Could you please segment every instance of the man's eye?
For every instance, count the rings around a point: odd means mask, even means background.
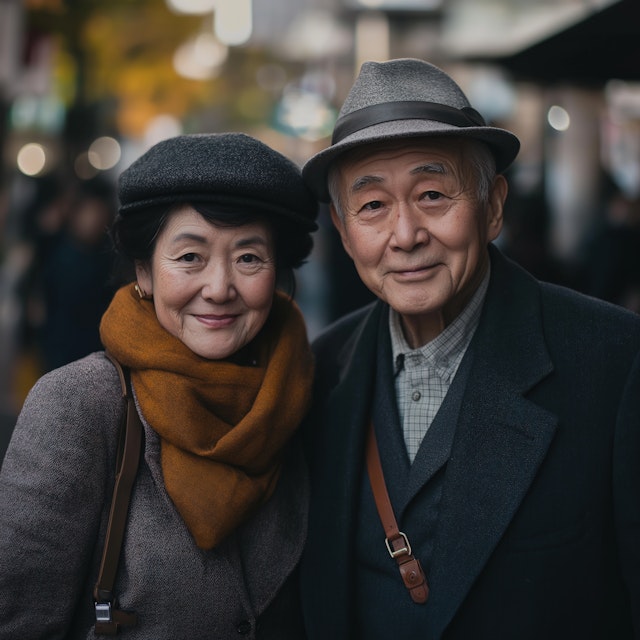
[[[443,197],[441,193],[436,191],[426,191],[423,195],[424,198],[433,201],[437,200]]]
[[[258,260],[257,256],[256,255],[247,253],[240,256],[239,260],[243,263],[249,264]]]
[[[373,201],[366,203],[363,207],[363,209],[368,210],[377,210],[381,208],[383,206],[381,201]]]

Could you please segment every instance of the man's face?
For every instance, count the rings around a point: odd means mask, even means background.
[[[502,207],[506,193],[506,182],[500,176],[491,187],[488,202],[478,203],[475,178],[465,160],[464,144],[452,141],[423,140],[388,144],[347,156],[340,166],[339,183],[344,217],[340,218],[332,206],[332,217],[341,235],[343,244],[365,285],[400,314],[407,339],[414,348],[431,340],[461,311],[481,281],[488,264],[487,244],[498,236],[502,225]]]

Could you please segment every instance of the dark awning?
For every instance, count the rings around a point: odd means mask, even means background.
[[[640,0],[621,0],[616,3],[594,13],[581,21],[522,50],[504,57],[495,58],[491,61],[503,66],[518,77],[545,83],[566,82],[575,82],[583,84],[600,85],[611,79],[618,79],[630,81],[640,81]]]

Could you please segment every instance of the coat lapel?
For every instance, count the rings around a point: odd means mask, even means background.
[[[473,341],[474,357],[446,472],[430,577],[431,595],[427,606],[433,609],[428,637],[439,638],[451,620],[509,524],[532,482],[553,438],[556,427],[556,417],[526,399],[526,392],[552,371],[552,365],[543,338],[540,305],[530,302],[540,299],[536,282],[514,266],[508,267],[505,259],[492,249],[492,278],[480,324]]]

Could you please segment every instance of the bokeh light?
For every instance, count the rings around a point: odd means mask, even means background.
[[[214,10],[216,4],[216,0],[166,0],[166,3],[170,10],[178,14],[195,15],[200,15],[210,13]]]
[[[177,49],[173,58],[174,70],[183,77],[195,80],[206,80],[215,77],[221,67],[228,57],[228,48],[209,33],[201,33],[186,42]]]
[[[18,152],[16,161],[18,169],[24,174],[28,176],[36,176],[42,173],[46,165],[47,157],[45,148],[41,144],[35,143],[28,143],[21,148]]]
[[[103,171],[108,170],[116,166],[120,159],[121,155],[121,147],[117,140],[111,137],[105,136],[96,139],[90,146],[88,152],[88,160],[91,165],[97,169]]]
[[[223,43],[229,46],[236,46],[244,44],[250,39],[253,29],[252,4],[251,0],[217,0],[214,16],[214,32],[218,39]]]
[[[566,131],[570,125],[570,117],[568,112],[564,108],[554,104],[548,111],[547,120],[550,126],[557,131]]]

